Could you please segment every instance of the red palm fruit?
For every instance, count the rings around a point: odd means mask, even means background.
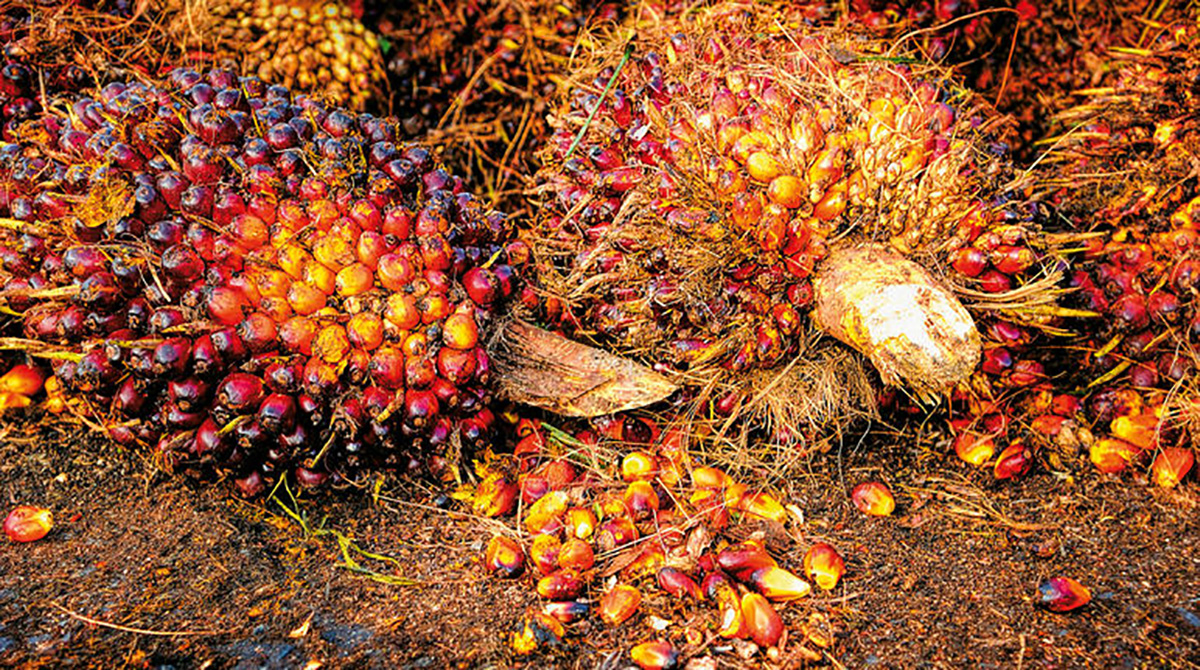
[[[657,574],[657,582],[660,588],[669,594],[677,598],[685,598],[690,597],[698,601],[703,599],[703,594],[699,586],[690,576],[675,567],[662,567]]]
[[[312,344],[313,356],[321,359],[332,365],[336,365],[345,360],[351,349],[351,344],[344,328],[336,324],[329,324],[320,329],[314,338]]]
[[[1187,475],[1193,466],[1195,458],[1192,449],[1184,447],[1164,447],[1157,455],[1151,467],[1151,473],[1154,483],[1160,487],[1169,488],[1177,486]]]
[[[652,485],[646,481],[634,481],[629,484],[624,493],[623,500],[630,513],[636,518],[644,518],[649,516],[659,509],[660,500]]]
[[[959,458],[965,462],[978,467],[990,461],[995,451],[994,442],[990,436],[981,436],[970,431],[965,431],[956,436],[954,443],[954,449]]]
[[[1091,446],[1089,452],[1090,459],[1097,468],[1102,472],[1113,474],[1121,472],[1143,452],[1140,448],[1126,441],[1114,438],[1102,438],[1094,442]]]
[[[468,382],[476,372],[478,356],[476,350],[465,350],[452,348],[448,346],[440,348],[437,355],[437,368],[440,375],[444,378],[457,385],[462,385]]]
[[[207,402],[209,398],[210,386],[208,382],[198,377],[189,377],[181,380],[173,380],[167,385],[168,398],[182,410],[186,412],[194,412],[200,410]],[[118,394],[129,384],[131,385],[132,379],[127,379],[118,390]],[[113,396],[115,402],[118,396]],[[133,401],[140,404],[140,400]]]
[[[53,527],[53,516],[49,509],[27,505],[20,505],[11,510],[4,522],[4,530],[9,539],[16,542],[30,542],[39,540],[45,537]]]
[[[353,263],[340,270],[335,276],[335,290],[339,296],[348,297],[359,295],[373,288],[375,279],[374,273],[370,267],[361,263]]]
[[[212,289],[209,294],[207,301],[207,309],[211,317],[219,323],[225,325],[237,325],[242,321],[243,312],[247,305],[245,297],[240,290],[224,286],[220,286]]]
[[[566,514],[566,526],[569,536],[583,540],[587,540],[591,538],[596,529],[597,521],[595,514],[590,509],[581,507],[569,509]]]
[[[817,586],[825,590],[833,590],[845,571],[844,560],[832,546],[826,543],[819,543],[812,546],[806,553],[804,560],[804,571],[809,578],[814,580]]]
[[[319,358],[313,357],[306,362],[303,377],[305,391],[314,398],[323,398],[328,397],[334,393],[338,384],[338,376],[335,368]]]
[[[512,512],[516,506],[518,489],[516,484],[508,480],[501,473],[491,473],[479,484],[475,492],[472,503],[472,511],[477,515],[490,518],[504,516]]]
[[[236,414],[248,414],[256,410],[264,398],[264,386],[262,380],[258,377],[250,374],[237,372],[231,374],[224,378],[217,388],[216,393],[216,402],[221,406]]]
[[[1004,449],[998,458],[994,468],[994,474],[996,478],[1001,480],[1019,477],[1027,473],[1032,466],[1032,451],[1021,442],[1014,442]]]
[[[596,534],[597,546],[603,553],[636,541],[639,535],[637,529],[632,520],[627,517],[617,517],[608,519],[601,523]]]
[[[476,267],[465,272],[461,281],[468,296],[475,304],[481,307],[490,307],[501,295],[500,283],[494,272],[488,268]]]
[[[678,666],[680,657],[679,653],[668,641],[656,640],[641,643],[633,647],[630,652],[631,660],[642,670],[672,670]]]
[[[545,604],[542,611],[547,615],[562,623],[571,623],[581,620],[586,617],[590,610],[589,606],[585,603],[577,601],[563,601],[561,602],[550,602]]]
[[[535,537],[530,548],[529,555],[534,565],[542,575],[549,575],[555,572],[561,567],[576,567],[574,566],[560,566],[559,558],[562,547],[560,540],[555,535],[543,534]]]
[[[747,576],[757,570],[765,567],[777,565],[776,561],[768,554],[762,544],[755,540],[749,540],[729,546],[717,553],[717,564],[724,570],[740,578]]]
[[[594,552],[589,543],[579,539],[572,538],[563,543],[558,553],[558,565],[563,568],[573,568],[583,572],[591,569],[595,562]]]
[[[325,307],[327,299],[326,294],[317,288],[302,281],[293,281],[287,295],[288,306],[298,315],[307,316],[312,314]]]
[[[787,570],[776,566],[766,566],[753,571],[744,581],[753,586],[763,595],[771,601],[789,601],[801,598],[809,594],[812,587],[804,580]]]
[[[887,516],[892,514],[895,508],[895,500],[889,488],[881,482],[866,482],[856,486],[852,491],[851,498],[857,508],[866,515]]]
[[[485,568],[491,573],[506,578],[512,578],[518,576],[523,570],[525,558],[520,546],[515,540],[502,536],[493,536],[486,548],[484,559]]]
[[[987,258],[983,251],[973,247],[965,247],[958,250],[952,262],[953,267],[959,272],[969,277],[978,277],[987,268],[988,262]]]
[[[626,584],[617,584],[601,598],[598,609],[601,619],[610,626],[617,626],[629,619],[637,610],[641,603],[642,598],[640,590],[633,586]]]
[[[347,335],[350,341],[354,346],[367,351],[373,351],[382,344],[384,336],[382,318],[378,315],[366,312],[362,312],[351,317],[347,323],[346,328]]]
[[[410,295],[399,293],[394,293],[387,298],[383,316],[386,322],[394,328],[403,331],[407,331],[415,328],[421,324],[421,314],[417,307],[417,301]]]
[[[536,587],[537,593],[542,597],[555,601],[568,601],[575,600],[583,590],[584,583],[579,573],[572,569],[561,569],[539,580]]]
[[[23,364],[17,364],[0,378],[0,392],[10,393],[27,396],[33,395],[42,389],[46,377],[39,369]]]
[[[622,477],[626,482],[647,481],[655,477],[658,469],[655,457],[645,452],[638,451],[626,455],[622,461]]]
[[[755,593],[745,593],[741,599],[741,605],[742,615],[751,638],[755,643],[764,648],[774,647],[779,641],[784,629],[783,622],[779,615],[767,600],[762,595]]]
[[[297,411],[295,399],[290,395],[274,393],[265,397],[259,407],[256,418],[259,424],[268,432],[276,435],[290,432],[295,424]]]
[[[279,330],[279,337],[282,344],[290,351],[308,356],[312,354],[312,342],[316,335],[318,328],[317,322],[302,316],[295,316],[283,323]]]
[[[241,323],[237,325],[236,331],[249,351],[253,354],[258,354],[274,349],[277,343],[278,330],[274,321],[266,315],[260,312],[253,312],[245,317]]]
[[[403,352],[391,346],[385,346],[378,349],[373,353],[369,366],[371,377],[375,384],[388,389],[397,389],[403,386],[405,375],[405,365]],[[442,370],[442,375],[453,382],[457,382]]]
[[[473,314],[463,313],[456,313],[451,315],[445,320],[442,331],[443,343],[448,347],[461,350],[470,350],[475,348],[478,343],[479,333],[477,324]]]
[[[1068,577],[1057,577],[1046,580],[1038,586],[1039,594],[1037,604],[1053,612],[1065,612],[1073,610],[1087,604],[1091,599],[1091,594],[1089,590],[1077,581]]]

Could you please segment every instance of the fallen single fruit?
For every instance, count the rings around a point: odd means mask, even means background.
[[[865,482],[855,487],[852,492],[851,497],[856,507],[865,514],[879,516],[889,516],[895,511],[895,500],[890,490],[885,484],[878,482]]]
[[[53,516],[49,509],[27,505],[22,505],[13,509],[8,515],[4,523],[4,531],[11,540],[18,542],[30,542],[39,540],[45,537],[53,526]]]
[[[631,659],[643,670],[667,670],[677,667],[680,653],[668,642],[660,640],[640,643],[630,650]]]
[[[846,570],[844,560],[832,546],[826,543],[818,543],[809,549],[804,558],[804,566],[805,574],[815,581],[818,586],[826,591],[834,588]]]
[[[1038,604],[1053,612],[1067,612],[1078,608],[1088,603],[1091,599],[1091,594],[1089,590],[1077,581],[1068,577],[1057,577],[1046,580],[1039,587],[1040,600]]]

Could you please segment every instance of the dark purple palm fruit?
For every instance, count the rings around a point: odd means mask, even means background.
[[[162,87],[135,82],[111,84],[91,97],[70,97],[32,121],[58,130],[47,143],[22,141],[0,155],[0,216],[10,221],[0,232],[0,299],[23,312],[20,332],[55,360],[56,381],[79,408],[127,439],[158,448],[167,462],[204,471],[229,470],[245,491],[257,491],[293,471],[306,483],[344,481],[395,453],[430,455],[448,447],[446,427],[469,422],[467,447],[488,442],[491,423],[478,420],[489,395],[483,333],[514,286],[509,280],[484,296],[463,281],[478,267],[507,278],[529,255],[506,250],[510,232],[505,215],[483,208],[427,149],[397,142],[397,121],[350,113],[229,72],[176,70]]]

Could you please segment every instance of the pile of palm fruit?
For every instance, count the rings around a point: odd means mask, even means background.
[[[350,479],[366,465],[443,470],[445,451],[487,441],[494,419],[488,407],[488,358],[480,347],[479,330],[513,287],[515,263],[527,256],[519,244],[507,246],[507,218],[484,208],[422,148],[398,143],[395,121],[355,114],[228,71],[175,70],[165,84],[111,83],[90,96],[62,98],[16,133],[29,138],[4,144],[0,176],[2,188],[4,302],[23,332],[4,344],[52,365],[52,386],[65,392],[71,412],[121,443],[153,445],[168,463],[232,472],[244,492],[253,495],[285,471],[307,484]]]
[[[392,43],[388,66],[399,119],[358,114],[380,85],[373,39],[339,4],[286,7],[247,2],[175,9],[177,43],[225,54],[253,45],[238,71],[175,69],[159,84],[128,79],[78,93],[111,72],[63,69],[59,80],[26,54],[0,71],[0,278],[10,372],[0,377],[0,408],[29,405],[45,383],[46,405],[126,444],[151,448],[171,467],[234,479],[243,495],[259,495],[287,475],[305,486],[356,484],[364,471],[385,468],[451,480],[475,456],[477,481],[458,491],[479,517],[516,518],[516,527],[492,540],[482,561],[493,574],[527,578],[547,604],[529,611],[508,641],[520,655],[557,642],[591,613],[607,626],[644,622],[655,632],[629,653],[641,668],[669,667],[708,643],[656,614],[695,599],[705,626],[746,654],[784,663],[818,659],[831,640],[827,621],[804,620],[786,604],[812,591],[799,572],[832,589],[845,567],[836,549],[816,543],[801,563],[790,546],[770,538],[797,517],[776,494],[710,466],[698,454],[786,467],[865,416],[946,413],[957,456],[1006,480],[1042,465],[1065,470],[1084,453],[1105,473],[1149,463],[1156,483],[1174,486],[1191,470],[1200,409],[1194,378],[1200,189],[1195,167],[1200,50],[1194,26],[1153,31],[1151,43],[1104,68],[1043,68],[1061,44],[1043,41],[1021,61],[1052,79],[1013,74],[1015,88],[1090,81],[1036,173],[1016,170],[1005,148],[1015,137],[1007,119],[926,57],[974,53],[1010,14],[972,16],[977,4],[942,3],[901,11],[855,5],[852,17],[885,32],[964,18],[943,31],[896,43],[820,27],[826,8],[719,5],[681,12],[643,5],[631,32],[601,30],[627,11],[615,3],[419,3],[413,12],[376,19]],[[558,427],[500,410],[495,391],[559,412],[580,400],[510,388],[525,335],[559,347],[539,358],[551,375],[585,366],[581,354],[513,322],[534,322],[645,367],[633,380],[654,384],[660,421],[626,413]],[[497,200],[522,174],[536,185],[525,230],[471,193]],[[1071,57],[1135,39],[1126,27],[1068,47]],[[991,51],[970,83],[989,89],[1007,56]],[[459,162],[483,181],[468,182],[444,168],[437,153]],[[1022,18],[1057,25],[1042,9],[1021,5]],[[425,130],[432,147],[402,141]]]
[[[168,0],[131,6],[125,1],[99,1],[58,4],[20,2],[6,6],[0,19],[0,38],[4,40],[6,64],[16,63],[39,72],[39,85],[51,93],[78,90],[84,85],[140,77],[155,79],[182,65],[209,67],[218,64],[258,77],[268,84],[281,84],[297,91],[320,96],[323,100],[358,110],[379,105],[384,81],[382,54],[375,36],[340,2],[255,3],[251,2],[214,3],[186,0]]]
[[[189,47],[210,50],[216,59],[231,58],[245,74],[253,74],[265,82],[283,85],[295,91],[321,95],[326,100],[357,110],[379,106],[385,78],[382,55],[377,37],[363,25],[346,3],[324,0],[292,0],[280,3],[267,0],[167,0],[161,11],[170,18],[171,28]]]

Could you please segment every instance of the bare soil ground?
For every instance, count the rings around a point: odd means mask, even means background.
[[[380,494],[345,492],[302,498],[289,513],[272,501],[239,501],[227,487],[162,474],[144,454],[126,452],[67,427],[12,427],[0,445],[0,496],[6,509],[19,502],[46,505],[56,514],[53,534],[33,544],[0,543],[0,667],[266,668],[627,667],[629,647],[649,637],[643,614],[612,630],[593,620],[570,625],[563,645],[526,658],[514,657],[503,636],[536,599],[528,576],[511,583],[484,576],[476,561],[489,535],[487,523],[456,511],[433,487],[389,478],[381,480]],[[807,623],[825,623],[837,636],[819,663],[833,667],[946,668],[1200,667],[1200,487],[1193,478],[1177,490],[1157,490],[1129,476],[1114,480],[1082,467],[1074,478],[1038,471],[1015,483],[1001,484],[930,448],[884,444],[820,456],[787,483],[789,498],[807,515],[799,537],[773,538],[787,565],[799,568],[801,554],[813,540],[830,541],[846,556],[849,571],[842,585],[781,610],[793,633]],[[1073,613],[1056,614],[1034,607],[1035,588],[1044,577],[1072,576],[1092,589],[1094,601]],[[882,478],[897,492],[899,507],[891,518],[868,518],[853,508],[846,492],[866,478]],[[677,621],[695,614],[651,596],[642,611]],[[717,639],[706,649],[725,667],[755,666]],[[785,645],[784,666],[801,664]]]

